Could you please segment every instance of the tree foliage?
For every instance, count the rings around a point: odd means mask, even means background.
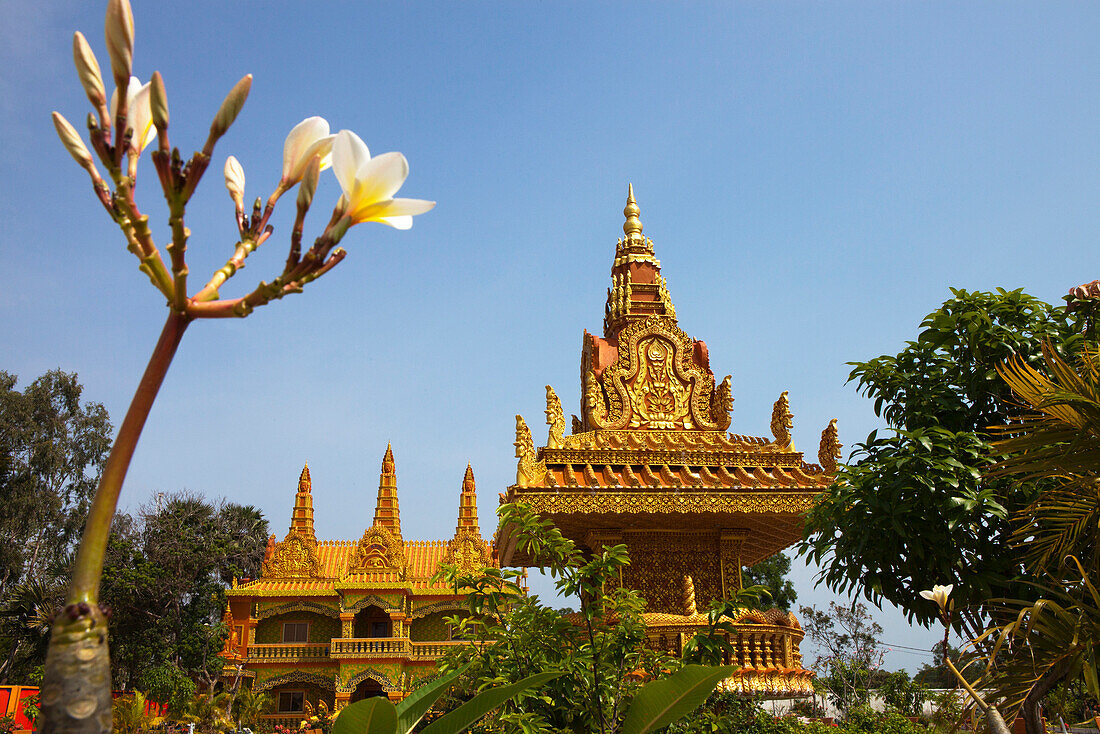
[[[995,640],[984,684],[993,688],[1009,709],[1021,708],[1029,734],[1040,731],[1039,702],[1061,682],[1080,680],[1093,698],[1100,698],[1100,575],[1096,572],[1100,563],[1100,365],[1094,345],[1080,354],[1074,365],[1059,356],[1050,343],[1043,343],[1044,372],[1036,369],[1017,356],[1000,369],[1006,383],[1030,410],[1021,419],[1000,427],[997,447],[1005,456],[989,474],[1016,480],[1046,480],[1045,493],[1012,517],[1015,530],[1011,539],[1041,599],[995,599],[990,602],[1010,619],[999,627],[994,626],[975,641]]]
[[[889,436],[873,432],[856,450],[818,506],[808,515],[802,551],[822,567],[822,579],[837,593],[857,592],[876,605],[886,600],[903,609],[909,618],[926,624],[936,620],[935,609],[917,598],[917,590],[956,581],[956,599],[963,616],[973,620],[985,598],[1023,595],[1021,555],[1009,547],[1012,530],[1009,517],[1034,501],[1041,490],[1041,480],[1026,482],[982,475],[994,455],[990,428],[1016,420],[1021,410],[996,367],[1015,354],[1033,367],[1041,367],[1040,343],[1047,339],[1058,354],[1074,354],[1082,344],[1079,313],[1053,307],[1018,290],[990,293],[953,290],[953,297],[922,321],[920,335],[897,354],[854,363],[850,377],[861,393],[874,400],[875,412],[890,425]]]
[[[558,593],[580,599],[580,611],[566,616],[542,604],[537,596],[528,596],[518,583],[524,572],[488,567],[475,574],[464,574],[449,566],[441,572],[458,589],[468,593],[469,613],[449,619],[455,638],[475,642],[456,650],[440,664],[443,671],[463,671],[458,680],[458,700],[492,687],[515,684],[540,671],[559,674],[539,689],[526,691],[502,705],[486,719],[484,731],[522,732],[526,734],[557,732],[643,734],[676,722],[704,702],[721,679],[732,676],[737,667],[684,664],[648,646],[641,614],[645,603],[636,592],[620,587],[621,569],[630,562],[623,544],[585,554],[548,521],[541,519],[522,504],[504,505],[498,510],[502,526],[521,549],[554,578]]]
[[[826,612],[810,606],[801,607],[799,612],[806,639],[817,647],[818,653],[811,667],[818,673],[814,684],[822,686],[834,705],[846,714],[852,709],[869,704],[873,675],[881,668],[885,654],[878,643],[883,631],[878,623],[873,621],[864,605],[856,602],[848,608],[830,601],[830,610]]]
[[[112,610],[112,663],[117,684],[149,690],[164,687],[182,675],[211,681],[220,673],[221,661],[217,656],[227,633],[220,621],[225,604],[224,581],[235,576],[257,576],[267,535],[267,523],[257,509],[223,502],[215,504],[195,494],[180,493],[159,497],[153,505],[143,507],[136,516],[118,515],[109,545],[101,598]]]
[[[0,371],[0,495],[5,499],[0,505],[0,592],[23,578],[46,579],[59,575],[67,566],[67,557],[81,528],[110,444],[111,427],[105,407],[97,403],[81,403],[82,388],[76,374],[53,370],[38,377],[21,392],[16,389],[17,376]]]
[[[26,680],[41,663],[48,640],[48,618],[61,604],[71,554],[110,445],[111,426],[105,408],[97,403],[80,402],[83,390],[75,374],[56,370],[45,373],[19,391],[15,375],[0,371],[0,498],[0,628],[0,681]]]
[[[765,589],[772,605],[784,611],[789,611],[794,608],[797,600],[797,593],[792,583],[787,577],[791,569],[791,558],[781,551],[743,570],[742,574],[743,582],[746,587],[760,586]]]

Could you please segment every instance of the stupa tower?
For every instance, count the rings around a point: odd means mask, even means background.
[[[572,416],[572,435],[565,435],[565,417],[555,391],[547,385],[547,445],[536,449],[526,422],[517,415],[517,480],[501,501],[526,503],[541,516],[551,519],[566,536],[591,551],[623,542],[632,561],[622,572],[622,585],[638,590],[647,601],[646,619],[652,644],[676,651],[706,622],[705,610],[713,599],[728,597],[741,588],[741,569],[781,550],[801,538],[801,514],[813,506],[815,496],[831,483],[839,448],[834,421],[823,432],[818,464],[807,463],[791,441],[791,415],[785,391],[775,404],[771,438],[729,434],[733,401],[730,376],[716,381],[704,341],[692,339],[682,330],[651,239],[644,237],[638,205],[629,187],[622,236],[616,245],[601,337],[585,331],[582,342],[580,416]],[[738,622],[735,660],[744,670],[728,687],[772,697],[802,695],[813,688],[797,648],[803,634],[793,615],[777,610],[746,610]],[[503,527],[496,542],[502,565],[530,565]]]

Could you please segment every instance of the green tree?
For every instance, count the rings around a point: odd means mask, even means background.
[[[109,447],[110,423],[102,404],[80,402],[83,389],[75,374],[54,370],[40,376],[19,392],[15,375],[0,371],[0,495],[4,500],[0,505],[0,682],[27,679],[34,669],[42,665],[49,631],[48,619],[63,599],[63,575],[67,572],[70,556]]]
[[[859,602],[847,607],[831,602],[828,612],[805,606],[801,607],[799,612],[806,639],[817,647],[817,656],[811,667],[817,672],[816,684],[821,685],[835,706],[847,715],[852,709],[869,704],[873,676],[881,667],[885,654],[878,644],[883,630],[880,625],[872,620],[865,606]]]
[[[97,403],[81,403],[82,388],[76,374],[54,370],[39,376],[22,391],[16,390],[17,376],[0,371],[0,495],[5,499],[0,505],[0,595],[13,583],[30,578],[45,582],[67,571],[67,559],[85,519],[87,509],[110,446],[111,427],[105,407]]]
[[[920,334],[898,354],[855,363],[850,377],[861,393],[874,400],[875,413],[885,419],[891,430],[885,437],[873,432],[841,469],[834,484],[807,517],[806,538],[799,550],[822,567],[822,579],[837,593],[857,592],[876,605],[886,600],[903,609],[910,618],[926,624],[936,620],[936,610],[917,596],[918,590],[955,581],[959,615],[980,628],[981,603],[992,597],[1024,595],[1022,555],[1009,547],[1012,530],[1008,517],[1029,505],[1039,495],[1041,480],[1025,482],[981,474],[991,464],[994,451],[989,427],[1010,423],[1021,413],[1011,392],[997,374],[997,366],[1016,353],[1036,368],[1041,365],[1039,343],[1048,339],[1058,354],[1073,354],[1082,346],[1082,311],[1066,312],[1016,290],[991,293],[953,290],[953,297],[922,321]]]
[[[556,676],[537,689],[531,689],[502,704],[486,719],[486,731],[525,732],[575,732],[579,734],[642,734],[669,725],[702,704],[720,680],[735,673],[736,667],[685,666],[648,646],[641,614],[645,603],[636,592],[618,586],[621,570],[629,561],[624,545],[617,545],[586,555],[548,521],[541,519],[522,504],[506,505],[498,510],[502,527],[511,539],[554,578],[558,593],[580,599],[580,611],[566,616],[542,604],[537,596],[528,596],[518,584],[523,572],[488,567],[476,574],[465,574],[450,566],[441,572],[457,589],[468,592],[469,614],[450,618],[455,638],[475,641],[455,651],[440,664],[443,672],[460,672],[458,701],[500,684],[517,685],[534,674],[545,673]]]
[[[792,583],[787,577],[791,569],[791,558],[781,551],[745,569],[742,574],[743,582],[746,587],[763,586],[770,598],[770,602],[773,606],[785,611],[789,611],[794,608],[797,598],[797,593]]]
[[[239,575],[257,575],[267,535],[267,523],[257,509],[228,503],[213,503],[191,493],[160,495],[154,505],[143,507],[136,519],[126,515],[117,515],[108,550],[102,597],[113,611],[111,622],[113,675],[119,686],[142,686],[160,693],[158,681],[169,680],[181,674],[212,684],[221,672],[222,661],[217,657],[227,633],[220,621],[225,603],[223,578]]]

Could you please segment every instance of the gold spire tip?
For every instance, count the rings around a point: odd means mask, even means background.
[[[628,239],[635,239],[640,237],[643,227],[639,219],[640,210],[635,200],[632,185],[632,183],[628,183],[628,197],[626,206],[623,211],[626,220],[623,226],[623,230]]]

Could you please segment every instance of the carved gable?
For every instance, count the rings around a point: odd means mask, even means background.
[[[586,418],[592,427],[606,429],[639,429],[724,430],[729,424],[728,382],[723,382],[716,391],[715,380],[705,360],[705,349],[700,342],[695,342],[667,316],[652,316],[643,320],[636,320],[618,332],[616,356],[613,362],[597,372],[599,365],[593,364],[590,356],[595,350],[585,350],[583,358]],[[589,335],[594,342],[597,337]]]
[[[317,543],[314,538],[292,529],[282,541],[276,544],[270,558],[264,561],[262,571],[263,577],[274,578],[304,578],[319,577],[321,571],[317,551]]]
[[[466,573],[474,573],[479,571],[490,564],[489,553],[487,542],[474,530],[462,529],[448,544],[447,551],[442,562],[457,566],[460,571]]]
[[[406,562],[403,542],[387,527],[376,524],[366,530],[358,543],[354,556],[350,562],[348,572],[366,572],[382,570],[397,570],[403,573],[406,567]]]

